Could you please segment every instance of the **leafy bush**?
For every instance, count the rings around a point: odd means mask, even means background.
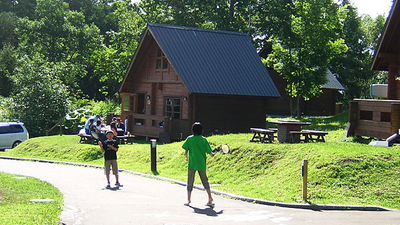
[[[39,55],[35,55],[33,60],[28,58],[29,57],[22,58],[21,63],[26,66],[16,68],[16,75],[14,79],[15,87],[15,92],[4,107],[7,112],[9,120],[15,119],[24,122],[31,136],[37,136],[44,135],[46,131],[55,125],[65,114],[68,110],[68,94],[67,87],[56,77],[60,69],[56,66],[47,64],[42,61]]]

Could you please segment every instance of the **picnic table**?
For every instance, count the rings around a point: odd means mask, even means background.
[[[251,138],[250,142],[259,142],[263,143],[267,142],[272,143],[274,140],[274,135],[277,131],[276,130],[260,128],[250,128],[250,130],[253,134],[254,132],[252,139]]]
[[[280,120],[278,121],[269,121],[269,123],[276,124],[277,124],[277,131],[278,133],[277,137],[279,142],[282,143],[295,143],[300,142],[300,134],[301,136],[303,134],[302,130],[302,126],[307,126],[312,124],[309,122],[303,122],[295,120]],[[308,139],[308,133],[307,135],[306,139],[307,137]]]
[[[133,144],[134,142],[134,135],[126,135],[122,136],[114,136],[114,139],[117,140],[118,144]],[[85,134],[82,133],[77,135],[80,137],[80,143],[93,144],[97,144],[97,143],[93,137],[93,136],[86,134]]]

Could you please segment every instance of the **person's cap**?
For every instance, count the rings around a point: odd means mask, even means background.
[[[98,114],[97,113],[96,117],[100,118],[100,115]]]
[[[114,117],[113,116],[112,121],[116,121],[117,119],[118,118]]]
[[[106,132],[106,135],[110,133],[113,134],[114,134],[113,131],[110,130]]]

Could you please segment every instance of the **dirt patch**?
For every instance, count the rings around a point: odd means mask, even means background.
[[[4,201],[4,198],[2,193],[0,191],[0,201]]]

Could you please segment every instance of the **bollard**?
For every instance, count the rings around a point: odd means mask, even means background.
[[[154,173],[155,172],[157,171],[156,166],[156,139],[150,139],[151,145],[151,169]]]
[[[302,184],[303,190],[302,194],[303,200],[303,201],[307,201],[307,182],[308,166],[308,159],[304,159],[302,165],[301,170],[302,168],[303,185]]]

